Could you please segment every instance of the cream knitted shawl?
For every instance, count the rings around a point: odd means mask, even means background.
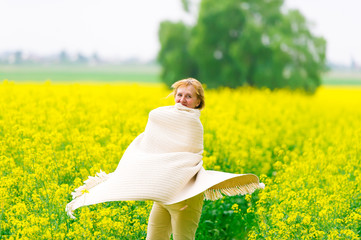
[[[122,157],[116,170],[112,173],[108,174],[101,172],[85,181],[85,185],[78,188],[72,193],[73,199],[66,207],[67,214],[74,219],[73,212],[78,207],[111,201],[134,200],[149,200],[156,201],[166,204],[173,204],[192,197],[203,192],[206,199],[214,200],[223,197],[222,193],[228,195],[252,193],[255,189],[265,187],[254,174],[234,174],[216,171],[207,171],[202,167],[203,137],[203,127],[200,121],[200,110],[188,108],[178,103],[173,106],[160,107],[150,112],[148,122],[145,129],[128,147]]]

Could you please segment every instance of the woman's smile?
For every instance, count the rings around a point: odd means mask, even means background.
[[[189,86],[180,86],[177,90],[177,92],[175,96],[175,101],[176,103],[180,103],[184,106],[191,108],[195,108],[200,104],[200,100],[198,99],[197,94],[195,88],[191,85],[187,85]]]

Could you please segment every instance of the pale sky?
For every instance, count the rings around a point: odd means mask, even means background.
[[[62,50],[72,53],[80,52],[86,55],[90,55],[96,52],[102,57],[123,59],[134,57],[147,61],[155,58],[160,47],[157,34],[160,22],[164,20],[184,20],[190,24],[195,19],[184,13],[181,6],[181,0],[134,0],[130,1],[120,0],[6,0],[0,0],[0,52],[21,50],[28,53],[35,53],[41,55],[56,54]],[[325,37],[328,42],[327,55],[328,60],[342,64],[350,64],[352,58],[361,66],[361,33],[360,29],[361,21],[361,0],[285,0],[286,7],[299,9],[306,17],[310,21],[314,23],[313,30],[316,34]],[[194,3],[200,0],[193,0]]]

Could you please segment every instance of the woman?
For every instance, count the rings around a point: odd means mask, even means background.
[[[176,82],[171,86],[174,88],[175,106],[158,107],[150,112],[148,122],[145,129],[129,146],[123,155],[116,170],[108,175],[101,171],[96,177],[91,177],[73,193],[73,200],[67,205],[66,210],[69,216],[74,218],[73,211],[80,207],[88,205],[111,201],[134,200],[153,200],[154,204],[149,218],[147,239],[169,239],[172,232],[174,240],[185,239],[194,239],[201,213],[204,198],[214,200],[223,197],[222,193],[230,196],[240,194],[252,193],[255,189],[265,187],[259,181],[258,177],[252,174],[234,174],[222,172],[205,170],[202,166],[203,138],[203,127],[200,121],[200,111],[204,106],[204,91],[200,82],[194,79],[190,78]]]

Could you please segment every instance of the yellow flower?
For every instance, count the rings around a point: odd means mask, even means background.
[[[85,189],[81,191],[82,194],[89,193],[88,189]]]
[[[206,90],[206,107],[200,116],[204,127],[204,167],[208,169],[239,173],[255,173],[267,186],[264,190],[245,196],[246,203],[252,203],[244,214],[247,220],[255,215],[259,220],[249,233],[248,239],[300,239],[302,235],[306,239],[356,239],[361,219],[361,205],[357,198],[360,194],[361,176],[360,158],[361,114],[361,88],[320,88],[315,95],[311,96],[285,90],[266,91],[249,88]],[[92,239],[97,235],[107,239],[145,239],[148,218],[153,202],[114,202],[96,205],[78,210],[79,219],[75,222],[65,218],[64,206],[71,198],[70,192],[83,184],[84,180],[93,175],[101,169],[107,172],[113,172],[125,150],[132,140],[143,131],[150,110],[157,107],[173,104],[172,98],[164,99],[170,92],[163,85],[105,84],[60,84],[49,81],[43,84],[20,84],[5,80],[0,85],[0,202],[2,213],[1,231],[10,234],[3,239],[65,239]],[[236,213],[240,211],[240,205],[234,204],[231,209]],[[227,107],[218,100],[227,98]],[[222,199],[218,204],[226,204]]]
[[[302,221],[302,224],[307,225],[309,225],[311,222],[311,216],[305,216]]]
[[[237,203],[236,203],[231,206],[233,207],[231,207],[234,213],[238,213],[240,211],[238,207],[239,207]]]

